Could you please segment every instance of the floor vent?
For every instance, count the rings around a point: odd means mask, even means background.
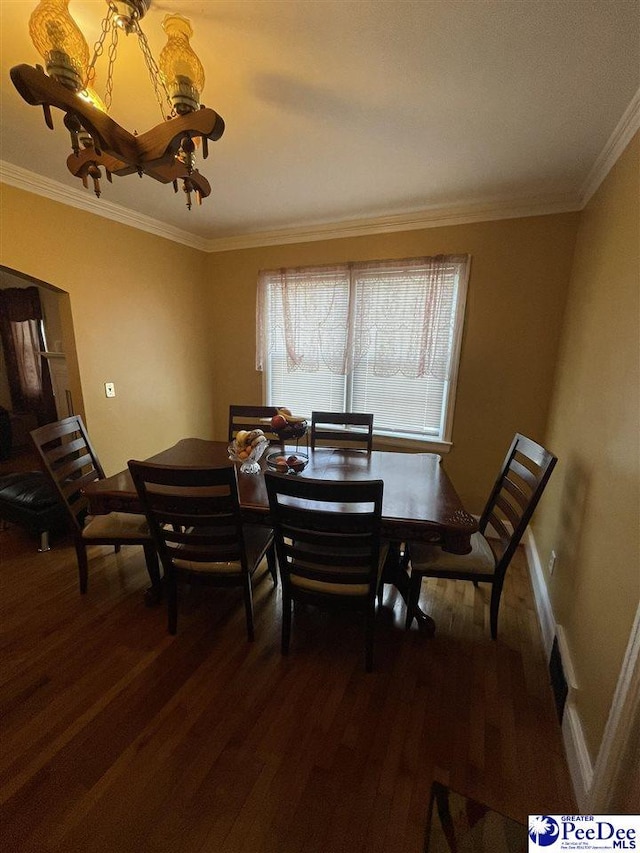
[[[559,721],[562,722],[565,704],[568,693],[568,684],[564,673],[557,635],[554,639],[549,664],[549,668],[551,679],[551,683],[554,695],[557,713]]]

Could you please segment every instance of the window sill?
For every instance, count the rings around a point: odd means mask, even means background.
[[[402,436],[382,435],[374,433],[374,448],[387,449],[395,449],[402,452],[413,452],[434,453],[442,455],[448,454],[453,446],[451,442],[426,438],[410,438]]]

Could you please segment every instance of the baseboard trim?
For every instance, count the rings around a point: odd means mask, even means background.
[[[523,539],[534,594],[534,598],[546,655],[550,655],[554,637],[558,636],[562,660],[569,686],[569,692],[563,715],[562,732],[564,748],[577,805],[582,810],[586,809],[594,775],[593,766],[587,746],[580,717],[575,706],[574,695],[577,688],[575,671],[562,627],[557,624],[552,609],[542,565],[533,533],[529,528]]]
[[[585,813],[588,809],[589,794],[593,781],[593,767],[584,737],[581,721],[573,702],[566,702],[562,725],[562,733],[565,752],[577,805],[580,812]]]
[[[551,652],[554,637],[556,633],[556,624],[545,580],[541,562],[533,534],[529,527],[522,539],[527,559],[533,589],[536,608],[541,629],[545,653],[548,659]]]
[[[622,776],[624,755],[631,749],[635,721],[640,714],[640,603],[636,613],[607,723],[594,769],[594,776],[586,811],[593,813],[608,813],[613,800],[623,786],[628,784],[628,780]]]

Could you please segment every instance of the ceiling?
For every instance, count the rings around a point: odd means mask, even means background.
[[[1,155],[4,179],[37,189],[40,184],[73,203],[142,223],[210,245],[268,233],[299,233],[331,225],[418,217],[426,211],[451,211],[491,206],[511,210],[577,209],[592,170],[638,93],[640,82],[640,0],[277,0],[154,0],[142,24],[156,59],[166,39],[160,26],[166,12],[180,12],[191,20],[195,33],[191,41],[205,68],[206,82],[202,102],[224,116],[226,131],[199,166],[212,185],[212,195],[188,212],[183,196],[147,177],[115,177],[98,200],[66,171],[65,161],[70,149],[61,111],[54,110],[55,132],[46,129],[41,109],[25,104],[11,84],[8,71],[14,64],[41,62],[28,36],[27,21],[36,0],[1,0]],[[120,41],[111,116],[130,131],[143,132],[158,123],[161,115],[136,41],[131,37]],[[71,0],[69,9],[93,47],[106,6],[102,0]]]

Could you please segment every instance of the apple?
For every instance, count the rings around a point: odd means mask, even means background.
[[[286,462],[291,466],[292,466],[299,461],[298,457],[296,455],[292,455],[288,457],[287,456]]]
[[[296,461],[292,463],[288,463],[293,471],[298,472],[304,470],[305,464],[304,460],[296,458]]]
[[[279,431],[285,429],[287,425],[287,421],[283,416],[279,415],[274,415],[271,420],[271,426],[274,431]]]

